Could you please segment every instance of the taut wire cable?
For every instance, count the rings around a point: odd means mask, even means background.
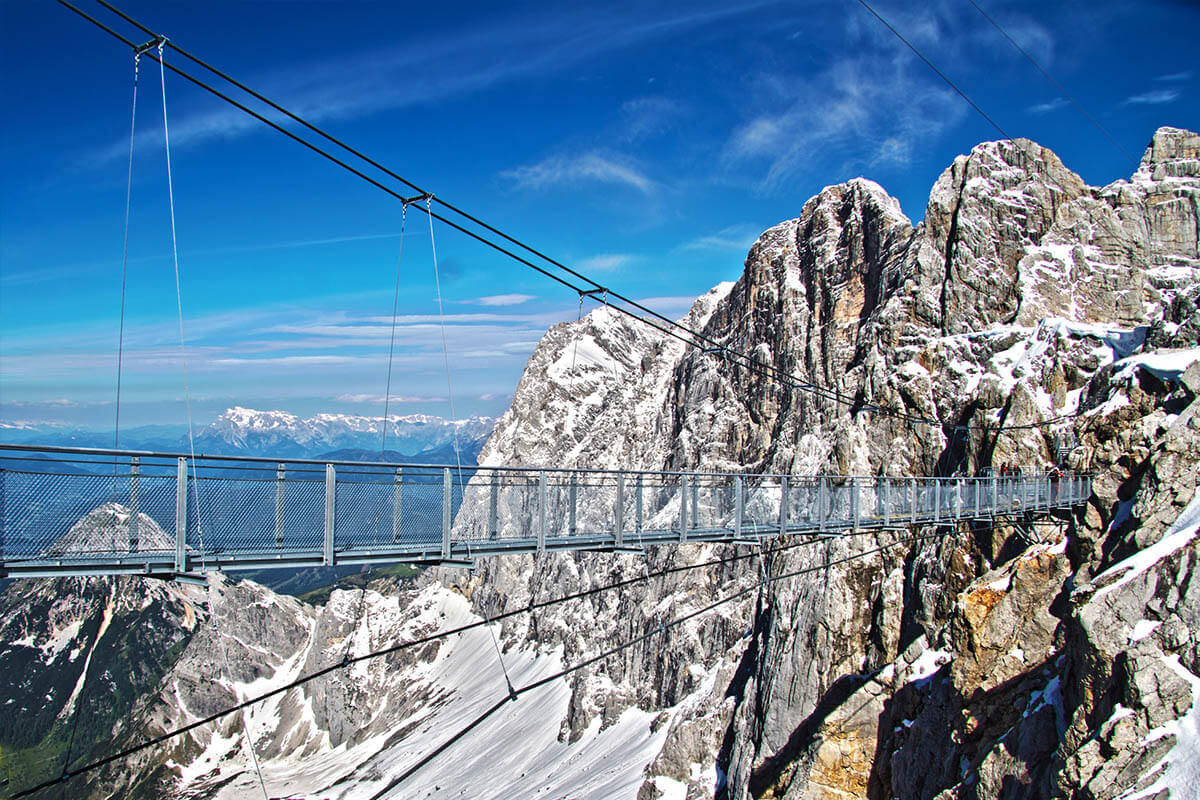
[[[132,172],[135,140],[137,92],[141,52],[135,52],[132,97],[132,101],[126,195],[125,199],[120,309],[119,316],[118,355],[117,363],[114,432],[114,450],[119,449],[119,437],[121,390],[123,363],[123,339],[129,236],[131,208]]]
[[[200,539],[201,560],[207,558],[203,541],[199,496],[199,485],[196,465],[187,358],[183,319],[177,235],[166,94],[165,90],[164,49],[166,39],[160,37],[157,45],[160,74],[164,139],[166,159],[172,247],[181,355],[184,377],[186,419],[188,431],[189,451],[191,458],[193,496],[196,507],[197,531]],[[227,643],[222,639],[213,598],[215,591],[215,580],[210,578],[208,585],[209,613],[215,637],[222,648],[227,671],[230,675]],[[241,712],[244,733],[263,799],[269,800],[244,708]],[[240,699],[235,689],[235,699]]]

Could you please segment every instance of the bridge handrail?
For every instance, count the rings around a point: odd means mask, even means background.
[[[922,476],[902,476],[862,474],[809,474],[754,472],[727,472],[696,470],[658,470],[511,465],[466,465],[431,463],[300,458],[195,453],[194,461],[247,462],[273,466],[278,464],[320,466],[328,465],[393,470],[397,468],[431,471],[510,472],[572,474],[683,476],[794,478],[806,480],[826,479],[840,482],[852,479],[930,480],[987,480],[993,478],[1026,479],[1050,476],[1050,471],[1028,472],[1018,476],[974,475]],[[193,461],[192,455],[185,452],[155,451],[0,443],[0,451],[135,458],[159,458],[173,461],[180,458]],[[1092,473],[1061,473],[1066,476],[1093,478]]]

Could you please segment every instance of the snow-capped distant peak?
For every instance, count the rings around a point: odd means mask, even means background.
[[[334,450],[379,448],[385,423],[382,417],[331,413],[319,413],[306,418],[281,410],[259,410],[236,406],[226,410],[201,432],[198,438],[208,452],[221,451],[284,457],[311,455]],[[475,416],[451,421],[434,415],[414,414],[410,415],[389,415],[386,422],[388,448],[411,453],[453,443],[456,437],[465,441],[479,440],[489,435],[496,421],[492,418]]]

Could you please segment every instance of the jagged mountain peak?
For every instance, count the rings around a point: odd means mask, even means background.
[[[1139,172],[1144,172],[1157,179],[1169,177],[1200,177],[1200,134],[1184,129],[1165,126],[1159,128],[1154,134],[1143,155],[1139,167]]]
[[[259,410],[236,406],[225,411],[197,435],[197,444],[207,451],[285,457],[311,457],[335,450],[366,450],[379,447],[384,423],[382,416],[319,413],[307,418],[282,410]],[[426,414],[402,415],[389,414],[386,423],[388,448],[411,455],[453,443],[472,449],[490,434],[495,422],[494,418],[475,416],[458,420],[449,420]]]

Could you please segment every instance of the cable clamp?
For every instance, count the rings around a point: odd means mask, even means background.
[[[405,208],[411,204],[423,202],[430,202],[435,196],[431,193],[422,193],[424,194],[417,195],[410,198],[401,198]]]
[[[586,297],[590,297],[594,298],[600,295],[604,295],[604,299],[603,301],[607,306],[607,295],[609,290],[605,286],[587,290],[577,289],[581,301]]]
[[[135,46],[134,50],[135,56],[138,58],[153,49],[157,49],[161,53],[168,40],[165,36],[157,35],[153,39],[139,46]]]

